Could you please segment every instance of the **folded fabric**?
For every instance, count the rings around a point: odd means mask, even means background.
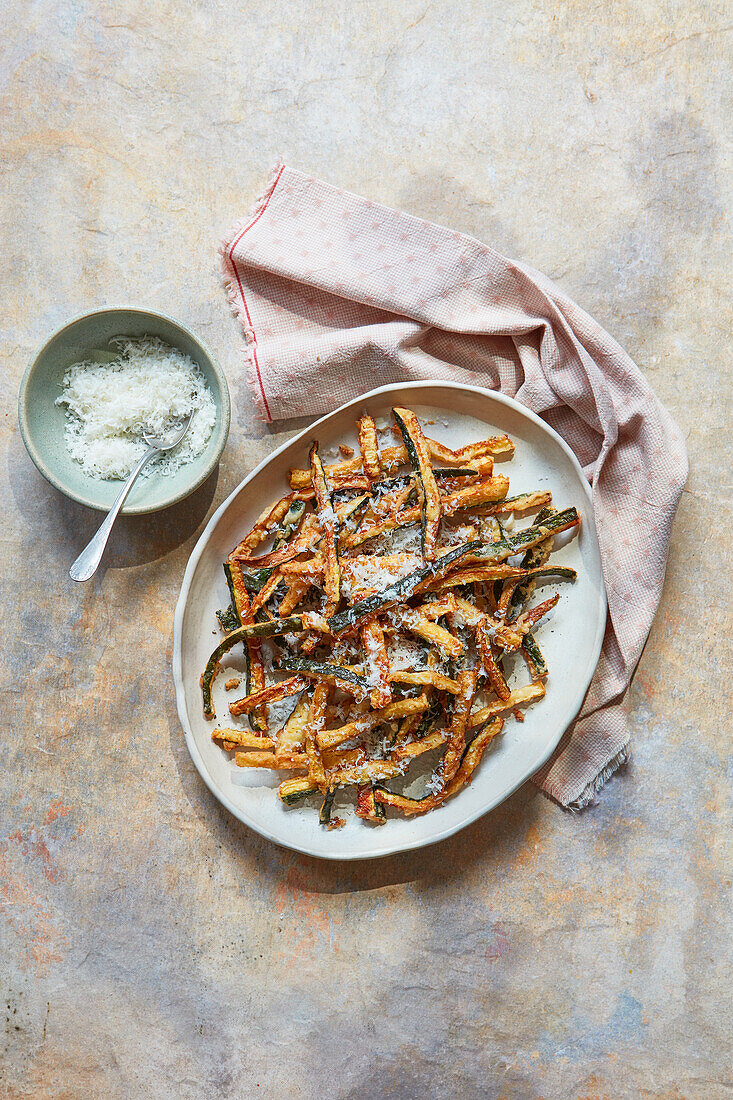
[[[593,800],[596,791],[629,754],[629,724],[625,695],[648,634],[660,598],[674,513],[687,476],[686,450],[681,433],[631,359],[601,327],[544,275],[507,259],[473,238],[379,205],[280,165],[252,215],[222,244],[222,263],[230,304],[245,329],[251,389],[262,416],[269,421],[327,412],[355,395],[381,385],[407,380],[444,379],[501,390],[543,417],[571,445],[591,483],[609,607],[602,655],[579,717],[570,728],[552,759],[534,778],[544,791],[564,806],[579,809]]]

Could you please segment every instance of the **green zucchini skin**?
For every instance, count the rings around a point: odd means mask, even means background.
[[[237,605],[237,595],[231,568],[229,563],[225,562],[223,566],[231,599],[231,608],[237,620],[237,625],[241,625],[241,617],[239,609]],[[235,627],[230,628],[234,629]]]
[[[446,467],[444,468],[434,468],[433,473],[436,479],[448,479],[463,476],[476,476],[478,472],[476,470],[465,468],[454,468]]]
[[[412,475],[407,474],[384,478],[376,481],[372,485],[372,492],[380,496],[395,489],[407,487],[412,482]]]
[[[275,567],[261,567],[251,571],[242,570],[243,583],[248,591],[254,594],[258,594],[264,585],[271,577]]]
[[[386,811],[385,806],[381,803],[376,802],[374,795],[374,784],[372,784],[371,795],[371,807],[372,811],[377,818],[384,820],[386,819]]]
[[[249,571],[240,567],[241,574],[244,586],[248,591],[254,594],[258,594],[264,585],[270,578],[274,571],[274,567],[262,567]],[[232,603],[236,608],[241,617],[241,612],[237,605],[236,592],[231,571],[231,567],[229,563],[224,563],[224,569],[232,599]]]
[[[345,506],[341,506],[341,515],[339,521],[340,527],[340,531],[354,529],[358,526],[358,521],[360,516],[366,509],[371,499],[370,493],[367,493],[361,496],[357,496]],[[349,528],[348,521],[352,521]]]
[[[306,501],[295,500],[291,503],[284,517],[276,535],[272,548],[273,552],[278,550],[287,543],[298,528],[305,512],[306,508]]]
[[[357,603],[351,607],[329,618],[329,629],[335,634],[355,625],[360,619],[392,604],[408,598],[422,582],[439,575],[457,560],[467,554],[479,550],[483,545],[480,540],[473,540],[459,546],[435,561],[409,574],[384,590]]]
[[[233,605],[228,608],[216,611],[217,618],[222,628],[226,632],[230,632],[241,624],[239,617]]]
[[[278,667],[283,670],[297,672],[310,672],[323,677],[334,678],[357,686],[363,690],[367,690],[367,679],[350,669],[308,658],[288,658],[281,659]]]
[[[537,676],[544,676],[547,672],[547,666],[540,648],[531,632],[528,632],[525,636],[521,647],[531,662],[535,669]]]
[[[326,793],[321,807],[319,813],[319,823],[322,825],[328,825],[330,822],[334,799],[337,787],[329,787]]]
[[[421,542],[424,561],[426,556],[427,542],[429,494],[425,484],[424,476],[415,442],[409,427],[396,409],[392,407],[392,414],[400,431],[415,479],[420,507],[421,525]]]
[[[357,816],[376,824],[384,823],[386,816],[385,808],[383,804],[375,800],[374,792],[375,788],[373,784],[370,788],[364,787],[359,788],[357,796]]]
[[[299,790],[285,795],[280,794],[279,797],[281,802],[286,805],[294,805],[303,799],[313,794],[317,793],[318,789],[314,784],[312,787],[303,790]]]
[[[342,509],[341,522],[354,516],[356,516],[365,509],[370,499],[370,494],[366,493],[356,497],[345,506],[339,505]]]
[[[389,791],[386,787],[379,785],[374,787],[375,793],[375,801],[377,801],[376,796],[379,792],[388,796],[393,801],[386,803],[394,805],[398,808],[413,808],[418,806],[423,802],[433,796],[429,794],[424,795],[420,798],[413,798],[402,795],[398,795],[394,792]],[[378,804],[384,805],[384,803],[378,802]]]
[[[545,521],[558,512],[553,506],[542,508],[537,514],[533,522],[532,526],[539,526],[543,525]]]
[[[504,498],[500,503],[501,506],[523,502],[536,495],[541,493],[541,490],[533,490],[531,491]],[[538,512],[534,525],[538,525],[537,520],[542,513],[543,512]],[[550,514],[552,509],[542,509],[542,511],[549,511]]]
[[[239,642],[246,642],[249,638],[265,637],[294,632],[302,632],[304,628],[301,615],[282,620],[271,620],[246,626],[240,626],[225,636],[211,654],[201,679],[204,713],[207,718],[215,717],[211,699],[211,687],[218,670],[220,659]]]
[[[261,567],[248,571],[236,563],[242,578],[243,585],[249,593],[257,594],[272,575],[275,567]],[[228,586],[232,597],[232,603],[237,610],[241,620],[241,610],[238,604],[236,590],[232,573],[232,566],[226,561],[224,568]]]
[[[530,581],[539,579],[546,576],[553,576],[562,579],[573,581],[577,580],[577,574],[576,570],[570,567],[548,565],[539,567],[533,570],[531,575],[526,579]]]

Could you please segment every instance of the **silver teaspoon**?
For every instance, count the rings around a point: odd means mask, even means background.
[[[143,455],[125,483],[108,514],[98,530],[70,568],[69,575],[75,581],[85,581],[91,579],[100,563],[114,523],[136,479],[146,464],[158,454],[171,450],[180,443],[189,428],[193,415],[192,411],[180,425],[158,438],[144,431],[143,436],[149,448]]]

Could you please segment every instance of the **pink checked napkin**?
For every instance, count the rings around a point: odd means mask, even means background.
[[[600,661],[580,714],[549,763],[534,778],[544,791],[568,808],[587,806],[606,779],[629,755],[629,725],[624,697],[653,620],[663,584],[672,521],[687,474],[686,448],[680,432],[622,347],[544,275],[509,260],[473,238],[387,208],[280,165],[252,215],[223,244],[222,255],[229,300],[246,333],[250,385],[262,416],[269,421],[325,412],[371,388],[405,380],[446,379],[502,390],[542,416],[571,445],[591,483],[609,605],[609,617]]]

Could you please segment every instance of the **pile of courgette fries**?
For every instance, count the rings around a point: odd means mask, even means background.
[[[550,577],[573,581],[576,571],[549,563],[556,534],[580,526],[577,509],[555,510],[550,491],[508,496],[509,478],[494,471],[494,458],[512,458],[515,446],[505,434],[452,450],[425,436],[414,412],[396,407],[392,412],[402,445],[381,448],[374,418],[364,414],[358,424],[359,454],[342,445],[345,460],[324,467],[316,440],[309,450],[309,468],[290,470],[291,491],[266,510],[224,563],[232,605],[217,614],[225,634],[208,661],[201,680],[205,717],[215,718],[211,688],[223,655],[242,643],[246,660],[246,695],[228,704],[232,716],[247,715],[250,729],[216,727],[211,737],[242,766],[301,772],[280,782],[279,798],[289,806],[314,793],[321,796],[320,822],[334,828],[344,823],[331,815],[336,790],[355,787],[357,816],[376,825],[384,823],[386,805],[410,815],[432,811],[466,785],[508,712],[523,721],[521,707],[543,697],[547,667],[532,630],[560,599],[557,594],[529,609],[536,585]],[[444,750],[421,798],[411,798],[389,788],[417,758],[440,747]],[[520,651],[532,681],[511,691],[504,675],[503,658]],[[293,711],[282,724],[268,722],[268,705],[297,696]],[[391,657],[396,645],[420,646],[414,667],[400,667]],[[420,534],[414,554],[389,547],[399,532]],[[509,518],[533,513],[530,525],[508,534]],[[278,639],[270,648],[268,671],[263,654],[263,639]],[[268,672],[282,678],[267,685]],[[256,552],[272,538],[268,553]]]

